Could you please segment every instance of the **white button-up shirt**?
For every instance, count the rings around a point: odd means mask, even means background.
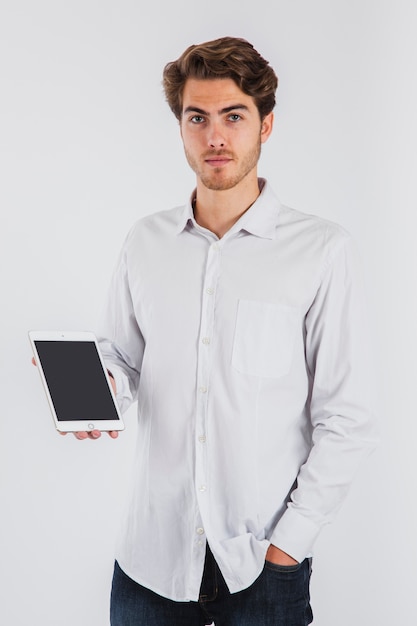
[[[350,236],[338,225],[282,206],[267,183],[260,179],[262,192],[254,204],[221,239],[195,222],[191,204],[142,218],[128,234],[114,275],[100,333],[102,352],[116,380],[121,409],[138,399],[138,435],[132,496],[116,559],[131,578],[159,594],[178,601],[198,600],[207,540],[231,592],[237,592],[249,586],[262,571],[267,548],[271,542],[299,561],[311,554],[314,540],[339,508],[361,459],[374,446],[369,379],[370,368],[355,257]]]

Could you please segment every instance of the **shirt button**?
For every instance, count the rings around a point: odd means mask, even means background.
[[[203,535],[204,533],[204,529],[200,527],[199,526],[196,531],[198,535]]]
[[[203,386],[199,387],[199,389],[200,393],[204,394],[207,393],[207,388]]]
[[[214,289],[210,287],[206,289],[206,293],[209,295],[213,295],[214,293]]]
[[[213,243],[212,246],[211,246],[214,251],[218,251],[219,249],[219,245],[216,241],[216,243]]]
[[[202,435],[198,437],[198,441],[201,443],[205,443],[206,441],[206,436]]]
[[[202,343],[205,345],[209,345],[210,343],[210,339],[209,337],[205,337],[202,339]]]
[[[199,491],[201,492],[205,492],[206,490],[206,485],[202,485],[199,487]]]

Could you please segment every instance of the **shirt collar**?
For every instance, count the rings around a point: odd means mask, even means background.
[[[281,204],[268,182],[262,178],[258,179],[261,192],[254,204],[250,207],[234,225],[227,234],[231,234],[243,230],[258,237],[270,239],[275,239],[279,213]],[[177,226],[176,233],[179,234],[185,230],[189,225],[198,226],[194,219],[193,208],[193,202],[197,191],[194,190],[190,198],[180,213]]]
[[[176,231],[176,234],[180,234],[182,232],[187,228],[189,224],[195,226],[197,225],[194,218],[193,208],[193,204],[196,194],[196,190],[194,190],[189,200],[183,207],[179,215]]]

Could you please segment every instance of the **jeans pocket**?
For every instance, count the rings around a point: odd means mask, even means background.
[[[292,360],[296,331],[299,317],[297,308],[280,304],[267,302],[243,300],[239,299],[232,356],[232,365],[238,372],[260,377],[273,378],[284,376],[289,372]]]
[[[310,590],[309,590],[311,567],[311,559],[308,558],[295,565],[283,566],[265,560],[265,566],[262,578],[265,588],[269,590],[270,597],[281,599],[283,603],[283,607],[279,614],[280,619],[269,623],[302,626],[309,624],[313,621],[313,616],[310,603]]]
[[[296,572],[301,569],[302,565],[303,567],[303,562],[294,564],[292,565],[283,565],[271,562],[272,561],[265,560],[265,567],[269,569],[277,572],[288,573],[292,573]]]

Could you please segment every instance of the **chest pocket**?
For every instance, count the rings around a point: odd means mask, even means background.
[[[266,302],[239,300],[232,356],[232,365],[239,372],[260,377],[276,378],[286,375],[290,371],[297,327],[297,309],[284,305]]]

